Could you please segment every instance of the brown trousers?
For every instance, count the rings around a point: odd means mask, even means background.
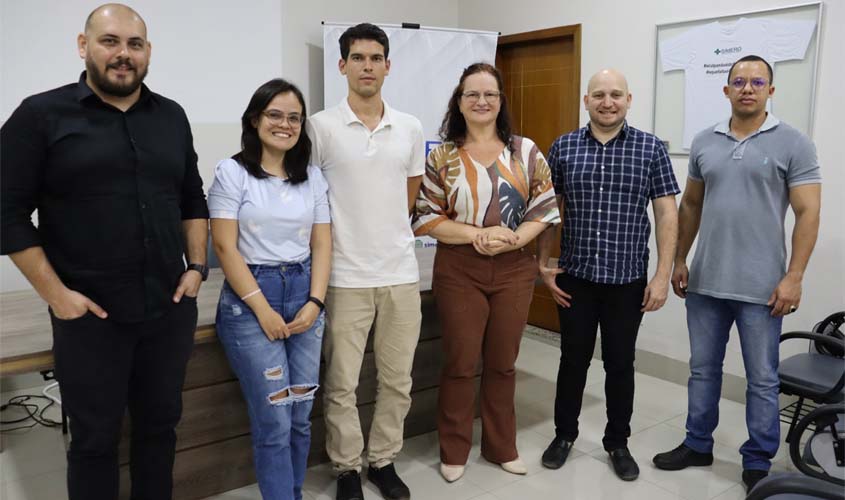
[[[439,396],[438,425],[441,461],[450,465],[465,465],[471,448],[475,393],[475,377],[480,359],[483,365],[480,390],[482,427],[481,452],[486,459],[497,464],[517,459],[514,400],[515,384],[515,365],[538,271],[536,260],[527,250],[523,249],[491,257],[478,254],[471,245],[456,245],[438,244],[434,265],[433,288],[442,327],[443,363]]]

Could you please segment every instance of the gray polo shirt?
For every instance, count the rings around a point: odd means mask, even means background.
[[[731,135],[728,120],[703,131],[695,137],[691,147],[688,178],[704,182],[705,190],[698,241],[690,271],[688,291],[715,297],[765,305],[786,270],[786,253],[784,219],[789,202],[789,189],[800,185],[822,183],[815,146],[805,135],[769,114],[759,130],[740,141]]]

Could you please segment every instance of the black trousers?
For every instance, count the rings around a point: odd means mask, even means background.
[[[645,278],[623,285],[601,284],[564,274],[559,274],[556,281],[559,288],[572,295],[571,308],[558,307],[561,332],[561,360],[558,374],[555,405],[555,423],[557,436],[568,441],[575,441],[578,435],[578,423],[587,373],[595,346],[597,327],[601,327],[601,349],[605,375],[605,389],[607,417],[603,446],[608,451],[626,446],[630,431],[630,419],[633,411],[635,342],[643,314],[640,310],[646,283]]]
[[[66,321],[52,317],[55,369],[64,408],[69,418],[71,440],[68,454],[68,494],[70,500],[117,500],[119,489],[118,449],[123,417],[128,407],[131,421],[130,459],[131,495],[132,500],[169,500],[172,495],[172,475],[176,436],[174,429],[181,416],[182,406],[181,396],[187,362],[191,354],[197,319],[196,299],[184,298],[163,317],[139,323],[116,323],[108,319],[103,320],[89,313],[78,319]]]

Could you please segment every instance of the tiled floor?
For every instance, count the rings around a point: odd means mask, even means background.
[[[553,404],[559,352],[556,347],[527,338],[523,341],[518,364],[516,396],[519,452],[529,469],[526,476],[510,475],[479,457],[480,422],[476,420],[474,445],[465,476],[456,483],[448,484],[439,476],[437,439],[434,433],[408,439],[396,464],[397,470],[411,488],[413,500],[545,500],[549,499],[668,500],[740,500],[746,496],[740,482],[741,464],[738,448],[745,439],[744,406],[724,399],[720,406],[721,423],[716,433],[715,464],[711,467],[672,472],[659,471],[651,465],[651,457],[657,452],[673,448],[682,441],[687,400],[685,387],[638,373],[630,448],[641,468],[640,479],[631,483],[620,481],[612,472],[601,447],[601,439],[605,423],[603,386],[604,380],[600,361],[594,361],[589,372],[580,422],[580,435],[566,465],[556,472],[540,466],[540,456],[553,435]],[[3,436],[4,449],[0,455],[0,498],[7,500],[62,500],[66,498],[64,490],[64,441],[59,430],[39,427],[23,434]],[[334,480],[327,465],[310,468],[306,481],[305,498],[311,500],[331,500],[335,494]],[[261,499],[256,485],[214,496],[214,500]],[[773,468],[777,470],[792,469],[783,446]],[[365,495],[372,500],[381,498],[374,486],[364,483]]]

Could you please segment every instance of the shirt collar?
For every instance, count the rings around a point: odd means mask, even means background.
[[[355,123],[359,123],[363,124],[351,108],[347,98],[343,98],[339,106],[344,122],[348,125]],[[383,115],[378,128],[392,125],[391,114],[391,109],[386,101],[382,100],[383,108]]]
[[[626,119],[623,123],[623,126],[615,138],[624,139],[626,138],[629,132],[629,126]],[[588,124],[581,129],[581,137],[584,138],[590,137],[594,138],[594,137],[591,131],[589,121]]]
[[[774,128],[780,124],[780,120],[771,113],[767,113],[767,117],[756,133],[764,132]],[[716,124],[713,128],[713,132],[725,135],[730,135],[730,118]]]
[[[76,90],[77,100],[80,102],[93,98],[100,102],[103,102],[95,92],[91,89],[86,80],[87,76],[87,71],[82,71],[79,79],[78,86]],[[138,100],[130,109],[135,108],[135,107],[144,103],[151,98],[152,93],[145,84],[142,83],[140,95]]]

